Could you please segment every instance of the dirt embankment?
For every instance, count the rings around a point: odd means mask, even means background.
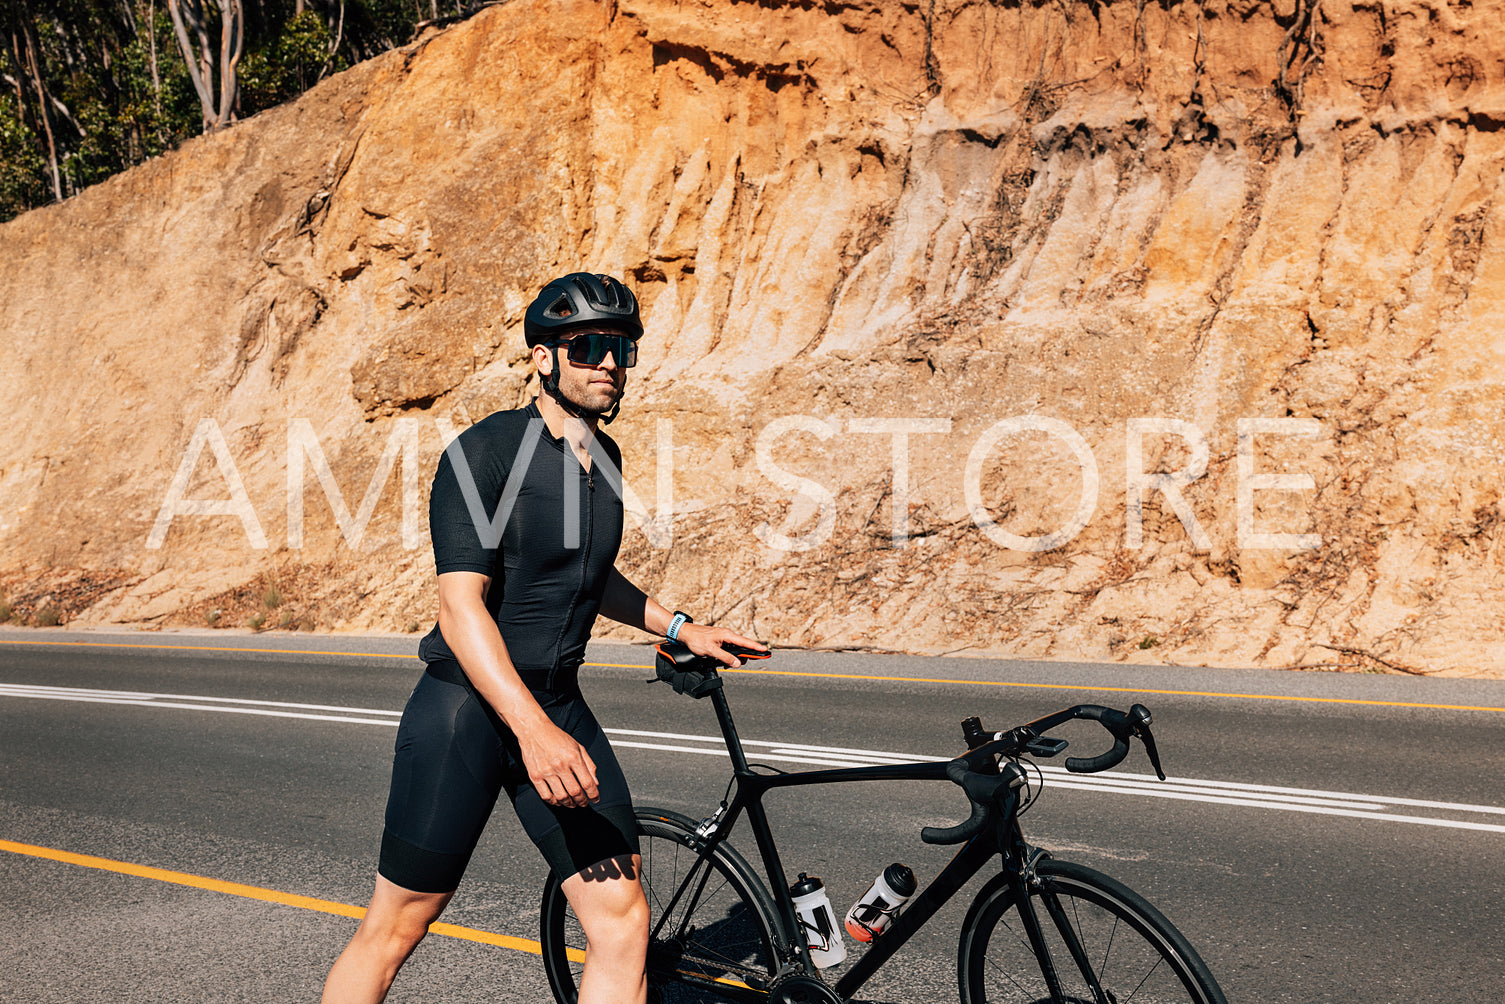
[[[668,602],[783,644],[1050,657],[1505,674],[1501,509],[1505,291],[1505,2],[1033,3],[549,3],[515,0],[328,81],[306,96],[0,229],[0,395],[0,585],[13,617],[77,622],[412,630],[431,621],[433,597],[422,500],[444,435],[531,394],[520,325],[527,296],[551,275],[583,267],[623,276],[643,294],[648,328],[617,435],[652,532],[630,531],[623,566]]]

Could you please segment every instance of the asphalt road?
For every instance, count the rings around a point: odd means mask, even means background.
[[[1052,771],[1024,826],[1037,843],[1117,877],[1152,900],[1193,940],[1234,1002],[1500,1001],[1505,938],[1505,682],[779,653],[761,671],[728,675],[727,692],[743,738],[757,743],[755,759],[796,770],[798,756],[873,763],[875,756],[787,750],[787,744],[941,758],[957,752],[960,719],[974,713],[998,729],[1076,702],[1150,705],[1170,783],[1141,784],[1149,766],[1138,750],[1109,778],[1081,785]],[[397,712],[420,671],[410,639],[337,639],[282,635],[106,635],[2,631],[0,648],[0,1001],[315,1001],[326,969],[354,928],[355,920],[328,911],[369,898]],[[389,1001],[547,1001],[539,960],[530,953],[544,868],[502,805],[446,918],[459,936],[430,936],[404,972]],[[840,910],[890,861],[906,861],[924,881],[938,872],[948,853],[918,841],[919,826],[960,820],[967,806],[951,785],[906,783],[791,790],[769,804],[787,869],[821,874]],[[703,816],[721,797],[729,766],[713,747],[714,724],[710,706],[644,684],[647,649],[593,648],[586,693],[615,740],[638,801]],[[871,1001],[954,1001],[954,948],[964,892],[862,992]],[[1102,733],[1070,731],[1074,755],[1100,750]],[[751,856],[750,835],[732,837]]]

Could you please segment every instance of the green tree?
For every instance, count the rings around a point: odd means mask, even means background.
[[[440,5],[438,0],[0,0],[0,221],[50,202],[61,200],[102,179],[170,149],[197,132],[211,130],[293,98],[327,76],[410,40],[417,26],[440,17],[455,18],[466,13],[456,0]]]

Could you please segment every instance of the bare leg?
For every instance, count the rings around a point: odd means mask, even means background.
[[[640,856],[623,856],[602,861],[563,881],[560,885],[584,930],[587,941],[586,961],[580,984],[579,1004],[645,1004],[646,996],[645,966],[649,917],[648,906],[639,880]]]
[[[352,939],[329,972],[323,992],[322,1004],[379,1004],[385,997],[399,969],[426,934],[428,926],[439,917],[454,893],[427,894],[409,891],[378,875],[370,907]]]

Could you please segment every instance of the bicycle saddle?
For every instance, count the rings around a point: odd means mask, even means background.
[[[723,686],[718,671],[721,664],[715,657],[697,655],[681,642],[666,641],[656,646],[657,655],[655,667],[656,679],[673,685],[676,693],[687,694],[698,699],[704,697]],[[723,649],[740,659],[766,659],[772,654],[731,644],[723,644]]]

